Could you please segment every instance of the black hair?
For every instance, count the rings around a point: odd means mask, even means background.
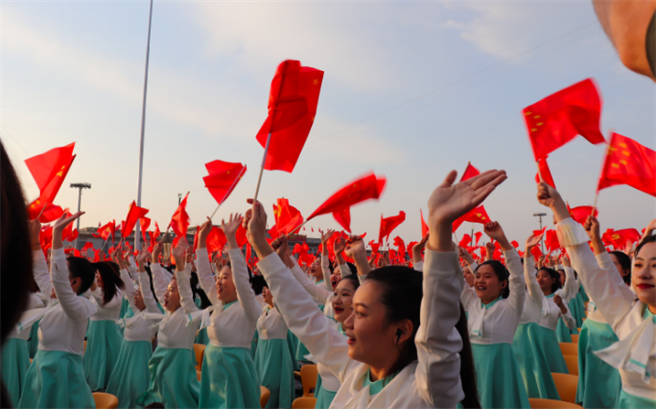
[[[656,235],[650,235],[648,236],[642,240],[640,242],[636,248],[634,254],[634,260],[638,256],[640,251],[645,244],[652,243],[656,242]]]
[[[510,292],[509,285],[509,278],[510,274],[506,267],[500,261],[496,260],[488,260],[478,265],[476,269],[473,273],[474,275],[477,273],[481,266],[487,265],[491,266],[498,279],[499,282],[507,281],[506,287],[501,291],[501,295],[504,299],[508,298]]]
[[[68,269],[71,277],[81,279],[81,285],[78,290],[78,296],[88,290],[92,284],[95,278],[95,266],[88,259],[80,257],[71,256],[67,258]]]
[[[357,290],[360,285],[360,282],[357,276],[355,275],[350,274],[341,278],[340,282],[346,280],[350,281],[355,291],[356,290]]]
[[[555,293],[558,289],[562,288],[562,284],[560,280],[561,276],[559,272],[551,268],[547,267],[543,267],[538,270],[538,271],[536,275],[541,271],[543,271],[547,272],[552,279],[556,279],[556,281],[552,284],[551,289],[551,294]]]
[[[351,272],[352,275],[356,275],[357,277],[357,268],[353,263],[347,262],[346,264]]]
[[[460,363],[460,377],[463,390],[465,394],[465,398],[460,402],[464,409],[481,409],[477,387],[477,377],[469,335],[468,326],[468,321],[462,304],[460,304],[460,318],[455,327],[459,334],[463,343],[463,347],[460,353],[461,362]]]
[[[268,283],[267,285],[266,281],[262,275],[253,275],[250,281],[251,281],[251,286],[256,295],[260,295],[262,292],[264,287],[268,287]]]
[[[106,261],[101,261],[99,262],[93,263],[93,267],[99,272],[103,282],[103,305],[108,303],[116,296],[118,289],[125,290],[125,285],[120,276],[119,270],[111,263]]]
[[[631,263],[632,265],[631,259],[628,255],[623,252],[619,251],[612,251],[610,254],[614,255],[617,259],[622,269],[629,272],[625,276],[621,270],[620,273],[623,277],[625,284],[631,284]],[[637,250],[636,252],[635,254],[637,254]]]
[[[386,318],[389,323],[396,323],[406,319],[411,320],[413,327],[413,332],[400,350],[400,357],[390,370],[390,374],[398,373],[409,364],[417,359],[417,350],[414,340],[420,324],[420,312],[423,293],[423,274],[411,268],[403,266],[387,266],[370,271],[365,280],[378,283],[382,288],[379,301],[386,307]]]
[[[193,296],[199,298],[201,302],[200,309],[208,308],[211,304],[206,294],[202,288],[200,288],[198,276],[196,272],[192,271],[190,275],[190,282]]]

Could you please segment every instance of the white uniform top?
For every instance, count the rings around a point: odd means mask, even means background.
[[[30,337],[32,326],[39,319],[29,319],[28,316],[36,313],[42,316],[45,312],[44,304],[40,297],[35,293],[29,293],[26,309],[21,316],[15,328],[12,329],[7,338],[12,338],[21,339],[27,341]],[[37,263],[36,259],[33,263]]]
[[[570,267],[563,266],[565,273],[565,283],[562,289],[559,289],[557,293],[561,296],[567,305],[578,293],[580,288],[580,282],[576,277],[574,273],[574,269]]]
[[[463,282],[456,252],[440,253],[426,250],[423,289],[419,328],[415,340],[419,360],[408,365],[376,394],[370,397],[369,386],[363,387],[363,380],[369,369],[369,365],[349,359],[347,339],[332,327],[331,321],[316,308],[310,308],[314,303],[311,297],[302,290],[302,286],[293,278],[289,270],[274,252],[258,262],[259,269],[263,272],[282,314],[290,329],[308,349],[317,360],[329,368],[342,383],[330,408],[427,408],[431,407],[452,408],[464,398],[459,372],[462,341],[455,327],[460,315],[458,301]]]
[[[521,260],[515,248],[503,252],[510,275],[509,282],[510,293],[507,299],[501,298],[493,302],[491,306],[485,306],[478,297],[474,288],[464,285],[460,300],[468,314],[468,325],[470,341],[476,344],[489,344],[508,343],[512,344],[523,310],[526,291]]]
[[[520,319],[519,324],[536,323],[537,325],[542,317],[543,302],[545,297],[537,281],[536,275],[535,262],[533,255],[529,253],[524,256],[524,278],[527,285],[528,292],[524,302],[524,307]]]
[[[589,320],[601,323],[608,324],[608,322],[603,315],[596,305],[590,294],[588,294],[589,300],[587,308],[587,320]],[[608,252],[604,252],[600,254],[595,256],[599,267],[603,269],[608,270],[609,274],[620,274],[612,260]]]
[[[52,288],[54,288],[58,303],[50,308],[44,315],[41,320],[38,333],[40,350],[49,351],[61,351],[76,354],[82,354],[84,346],[84,340],[88,324],[87,320],[97,312],[97,306],[82,295],[78,296],[73,290],[70,283],[68,266],[64,249],[60,248],[52,252],[51,259],[51,273],[48,275],[46,261],[35,263],[34,278],[40,289],[45,294],[50,294]],[[35,260],[44,256],[40,249],[34,252]]]
[[[262,313],[258,319],[257,324],[257,328],[259,339],[287,339],[288,328],[277,308],[271,308],[268,304],[262,309]]]
[[[158,347],[169,348],[184,348],[192,350],[197,331],[199,326],[197,322],[187,325],[186,315],[196,311],[197,307],[194,303],[189,278],[191,265],[186,263],[185,270],[181,272],[176,271],[177,283],[181,306],[173,313],[167,312],[164,319],[160,322],[158,329]],[[170,279],[168,273],[164,272],[160,264],[153,264],[152,268],[154,287],[158,299],[163,300]]]
[[[596,352],[602,359],[618,369],[622,380],[622,388],[627,393],[656,401],[656,322],[656,318],[648,319],[643,318],[647,305],[635,299],[635,295],[625,284],[620,274],[608,269],[601,268],[587,243],[588,237],[579,224],[568,218],[558,224],[558,240],[565,246],[574,267],[579,273],[586,291],[592,299],[601,300],[597,306],[620,340],[609,348]]]
[[[216,285],[209,262],[207,248],[198,248],[196,255],[199,281],[214,309],[210,317],[211,322],[207,329],[207,333],[211,344],[215,346],[238,347],[250,349],[256,329],[256,325],[261,312],[261,307],[249,283],[246,261],[240,249],[230,249],[228,253],[230,258],[233,281],[236,287],[238,302],[225,307],[218,297]]]
[[[124,292],[117,288],[114,297],[109,302],[105,304],[103,299],[104,291],[99,285],[95,290],[91,292],[92,297],[90,298],[91,302],[97,304],[97,312],[91,318],[92,321],[97,321],[108,320],[115,321],[119,319],[122,306],[122,302],[124,297]],[[128,286],[133,282],[130,280],[124,284]]]
[[[123,269],[120,272],[126,287],[126,296],[133,312],[133,316],[126,319],[119,320],[119,322],[124,328],[124,339],[128,341],[151,341],[157,330],[157,326],[153,326],[155,320],[145,319],[141,314],[141,310],[139,310],[134,302],[134,283],[127,270]],[[150,280],[146,271],[139,273],[139,283],[144,302],[146,306],[146,312],[151,313],[160,313],[150,287]]]

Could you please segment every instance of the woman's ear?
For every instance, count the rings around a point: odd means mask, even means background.
[[[395,344],[400,345],[411,338],[413,333],[414,327],[412,321],[408,319],[404,319],[397,324],[397,328],[395,334]]]
[[[504,280],[504,281],[500,283],[501,289],[505,289],[507,288],[509,283],[508,280]]]

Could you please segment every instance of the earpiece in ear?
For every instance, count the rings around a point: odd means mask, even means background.
[[[402,331],[401,329],[397,329],[395,335],[397,335],[397,337],[401,336],[402,335]]]

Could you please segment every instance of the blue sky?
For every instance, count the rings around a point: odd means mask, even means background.
[[[532,213],[545,210],[535,201],[535,166],[520,110],[546,96],[590,76],[596,79],[604,100],[602,132],[610,128],[655,149],[654,83],[624,68],[598,23],[590,1],[568,2],[230,2],[154,1],[142,204],[164,228],[177,206],[178,194],[190,191],[188,210],[193,224],[201,223],[217,205],[203,186],[204,163],[217,159],[246,163],[250,169],[218,214],[246,210],[245,199],[254,193],[263,150],[254,138],[265,118],[269,86],[277,64],[286,59],[299,59],[302,64],[326,71],[315,124],[294,173],[265,172],[260,197],[269,210],[277,197],[285,197],[306,216],[343,184],[370,170],[388,176],[388,188],[381,200],[352,208],[352,231],[377,238],[380,215],[391,216],[404,209],[408,219],[394,232],[409,242],[420,238],[419,208],[425,209],[429,194],[452,168],[462,172],[469,160],[479,169],[504,168],[510,177],[485,203],[489,215],[503,225],[510,239],[522,242],[539,225]],[[94,188],[83,192],[83,227],[125,218],[129,203],[136,198],[142,89],[148,12],[148,1],[19,1],[2,1],[1,137],[19,173],[29,200],[39,193],[22,160],[76,140],[77,158],[58,197],[57,204],[75,209],[78,191],[67,187],[70,182],[90,182]],[[572,206],[592,204],[604,149],[579,138],[550,156],[550,166],[558,188]],[[602,190],[599,205],[602,228],[643,227],[656,216],[655,198],[623,186]],[[339,227],[329,215],[311,221],[308,227]],[[472,227],[468,223],[459,229],[459,237]]]

